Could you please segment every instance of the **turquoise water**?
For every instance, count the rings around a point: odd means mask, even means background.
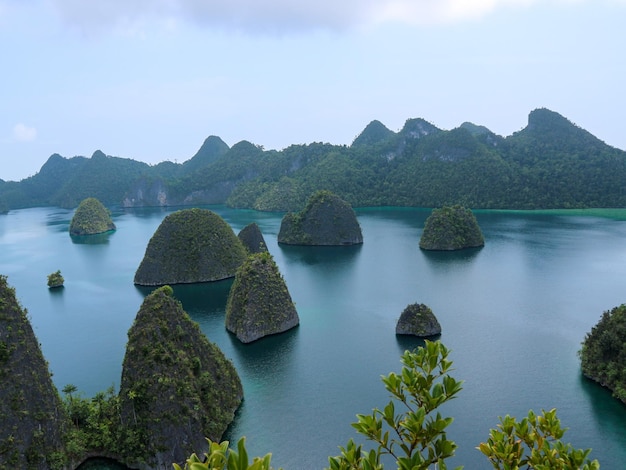
[[[224,308],[231,281],[200,285],[175,286],[174,292],[190,315],[235,364],[244,384],[245,400],[225,438],[235,441],[245,434],[251,455],[273,452],[273,465],[286,469],[321,469],[355,433],[350,425],[357,413],[367,413],[389,401],[379,376],[400,368],[400,353],[420,344],[419,340],[395,337],[395,324],[402,310],[411,302],[426,303],[442,323],[442,340],[452,351],[456,378],[465,381],[462,393],[442,412],[455,417],[449,436],[460,446],[451,464],[471,469],[491,468],[476,448],[503,414],[522,416],[530,410],[557,408],[562,422],[569,430],[564,438],[577,447],[589,447],[604,469],[621,468],[626,456],[626,407],[612,399],[607,391],[581,378],[577,355],[582,339],[605,311],[626,301],[626,221],[572,213],[476,212],[487,243],[482,249],[451,253],[422,252],[417,245],[428,211],[416,209],[361,209],[356,211],[363,230],[364,245],[355,247],[289,247],[276,244],[281,215],[210,207],[227,219],[236,232],[252,221],[257,222],[289,288],[301,319],[298,329],[244,346],[224,329]],[[67,233],[72,212],[54,208],[18,210],[0,217],[0,274],[6,274],[28,312],[58,388],[72,382],[88,397],[119,382],[127,332],[147,290],[134,287],[132,281],[149,239],[169,210],[113,211],[118,231],[95,239],[71,239]],[[56,292],[46,289],[47,274],[61,269],[66,287]]]

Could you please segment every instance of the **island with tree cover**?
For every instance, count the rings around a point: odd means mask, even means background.
[[[227,300],[225,322],[227,330],[233,333],[242,343],[249,343],[257,340],[265,336],[281,333],[295,327],[299,324],[299,317],[286,284],[273,258],[268,251],[251,254],[238,270]]]
[[[612,391],[614,397],[626,403],[626,304],[623,304],[603,313],[600,320],[585,337],[580,351],[581,365],[582,372],[584,376],[596,382]]]
[[[48,275],[47,279],[47,283],[48,287],[52,289],[59,288],[64,286],[64,279],[62,275],[60,270],[56,270],[58,271],[52,273]]]
[[[166,216],[153,235],[148,244],[143,258],[135,274],[134,283],[138,285],[154,286],[172,284],[209,282],[234,277],[237,269],[247,257],[247,251],[228,223],[217,214],[207,209],[193,208],[176,211]]]
[[[407,306],[403,311],[397,322],[396,331],[396,335],[411,335],[425,338],[440,335],[442,330],[439,322],[430,308],[424,304],[413,303]]]
[[[70,235],[76,236],[91,235],[108,232],[117,229],[111,218],[110,212],[97,198],[90,197],[83,200],[78,206],[71,220],[69,229]]]
[[[428,250],[448,251],[480,247],[484,246],[484,238],[477,221],[472,211],[459,205],[447,206],[437,209],[433,209],[432,213],[426,220],[424,228],[419,244],[421,249]]]
[[[267,245],[264,238],[262,233],[257,223],[254,222],[244,227],[237,235],[247,249],[249,253],[258,253],[263,251],[267,251]]]
[[[66,158],[54,153],[35,175],[18,182],[0,180],[0,209],[7,210],[50,205],[71,208],[87,197],[96,197],[107,206],[119,204],[125,207],[161,206],[190,206],[202,204],[225,204],[231,207],[270,211],[296,211],[302,208],[311,194],[322,189],[330,190],[354,207],[390,206],[439,207],[457,204],[477,209],[626,208],[626,193],[622,190],[626,175],[626,152],[608,145],[556,112],[541,107],[529,113],[526,127],[504,138],[486,128],[466,121],[451,130],[443,130],[421,118],[409,118],[398,132],[390,131],[379,121],[371,121],[349,146],[325,143],[293,144],[279,151],[265,149],[246,140],[229,147],[217,136],[208,137],[195,155],[183,163],[167,161],[152,165],[95,152],[91,158],[79,157]]]
[[[67,400],[61,404],[26,314],[17,301],[13,290],[2,276],[0,284],[0,414],[3,420],[0,429],[0,467],[61,470],[74,467],[88,456],[108,455],[141,470],[171,468],[192,470],[233,468],[251,470],[270,470],[271,455],[249,459],[243,438],[234,450],[227,442],[218,443],[227,424],[232,420],[243,394],[236,372],[217,347],[211,345],[173,297],[170,286],[161,287],[146,297],[130,330],[119,396],[112,388],[89,399],[83,399],[72,384],[63,388]],[[382,456],[390,456],[400,466],[430,468],[434,465],[444,468],[446,460],[454,456],[457,445],[447,437],[446,431],[453,419],[442,415],[439,408],[461,391],[463,384],[450,375],[453,366],[449,350],[439,341],[426,341],[423,346],[402,355],[403,371],[382,376],[382,382],[392,398],[383,408],[374,408],[370,414],[359,414],[353,425],[358,434],[374,444],[370,450],[350,439],[337,456],[329,457],[330,470],[382,468]],[[494,468],[572,468],[584,470],[599,470],[599,461],[589,459],[590,449],[577,449],[562,440],[565,431],[553,408],[538,415],[531,411],[521,421],[507,414],[478,447]]]
[[[52,382],[50,372],[24,308],[18,302],[14,288],[9,285],[6,276],[0,276],[0,468],[46,470],[52,468],[60,469],[65,463],[65,435],[70,425],[57,390]]]
[[[329,191],[322,190],[314,193],[309,199],[304,209],[297,213],[289,212],[282,219],[278,237],[278,243],[294,245],[320,245],[333,246],[363,244],[363,238],[361,229],[354,211],[348,203]]]
[[[126,463],[132,466],[140,465],[146,468],[170,468],[172,462],[182,462],[193,449],[206,449],[206,437],[216,440],[221,438],[243,398],[243,389],[236,369],[218,347],[211,343],[184,311],[180,303],[173,297],[171,286],[162,286],[146,297],[128,333],[128,342],[124,359],[120,389],[120,418],[137,444],[136,448],[126,456]]]

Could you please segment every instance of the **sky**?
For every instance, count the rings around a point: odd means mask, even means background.
[[[194,155],[209,135],[220,136],[230,147],[243,139],[271,150],[315,142],[348,145],[374,119],[399,132],[407,119],[422,118],[441,129],[452,129],[469,120],[505,137],[526,127],[528,115],[535,108],[550,108],[610,145],[626,150],[626,0],[77,0],[0,0],[0,179],[17,181],[36,174],[51,154],[89,157],[98,149],[109,155],[155,164],[167,160],[182,163]]]

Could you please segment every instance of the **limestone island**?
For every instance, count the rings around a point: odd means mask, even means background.
[[[174,212],[165,217],[148,243],[144,256],[135,274],[134,283],[138,285],[151,286],[170,284],[210,282],[234,277],[237,269],[247,257],[246,249],[225,220],[210,210],[197,208],[192,208]]]
[[[64,437],[69,425],[58,392],[52,382],[47,362],[44,357],[25,311],[17,300],[14,289],[8,285],[6,276],[0,276],[0,468],[46,470],[52,468],[60,468],[65,463],[63,457],[65,449]]]
[[[396,325],[396,335],[411,335],[426,338],[439,335],[441,334],[441,327],[439,322],[430,308],[424,304],[419,304],[415,303],[407,306],[403,311]]]
[[[235,368],[216,345],[212,344],[184,311],[179,301],[174,298],[171,286],[162,286],[146,297],[128,333],[128,341],[123,364],[119,396],[120,402],[120,418],[127,428],[127,434],[137,436],[136,447],[126,457],[126,464],[133,468],[148,469],[171,469],[173,461],[183,466],[188,456],[195,452],[200,455],[208,450],[207,437],[219,443],[243,397],[242,384]]]
[[[262,233],[258,225],[254,222],[253,222],[242,229],[237,236],[241,241],[248,251],[250,253],[257,253],[265,251],[268,251],[266,243]]]
[[[250,255],[238,270],[227,301],[225,322],[227,330],[234,334],[242,343],[249,343],[268,335],[278,334],[293,328],[299,324],[299,318],[285,282],[275,262],[268,251]]]
[[[626,404],[626,304],[621,305],[603,313],[600,320],[585,337],[580,352],[582,374],[587,378],[592,380],[611,391],[614,397]]]
[[[432,213],[426,220],[424,229],[419,244],[421,249],[428,250],[451,251],[484,246],[484,238],[482,232],[472,211],[459,205],[445,206],[439,209],[433,209]]]
[[[288,212],[282,219],[278,237],[278,243],[293,245],[320,245],[331,246],[363,244],[363,239],[361,229],[353,209],[348,203],[336,195],[326,190],[321,190],[313,194],[309,199],[305,208],[298,213]]]
[[[96,198],[91,197],[83,200],[77,208],[71,221],[69,231],[71,236],[93,235],[115,230],[116,227],[112,220],[109,210]]]

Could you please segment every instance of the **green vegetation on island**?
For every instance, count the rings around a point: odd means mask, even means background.
[[[363,240],[361,229],[354,211],[348,203],[329,191],[325,190],[320,190],[311,195],[304,209],[297,213],[289,212],[282,219],[278,237],[278,243],[297,245],[321,245],[332,246],[362,244]]]
[[[270,470],[271,454],[250,460],[242,437],[234,450],[227,441],[217,445],[242,400],[243,390],[235,369],[216,346],[210,343],[173,297],[170,286],[163,286],[146,297],[130,329],[119,395],[112,388],[85,400],[73,385],[64,386],[65,402],[61,403],[25,312],[16,300],[14,289],[7,285],[5,276],[0,276],[0,415],[3,425],[0,429],[0,468],[72,469],[88,456],[108,455],[136,468],[150,469],[180,467],[187,469]],[[370,450],[350,439],[338,456],[329,457],[329,470],[370,470],[383,468],[382,458],[392,457],[399,468],[446,468],[446,460],[454,456],[457,444],[446,436],[454,418],[442,416],[441,408],[461,391],[462,383],[451,376],[450,351],[440,342],[425,341],[424,346],[402,354],[403,371],[383,376],[382,381],[392,400],[381,409],[375,407],[370,414],[358,414],[353,426],[359,435],[374,445]],[[495,469],[531,468],[598,470],[599,462],[589,459],[590,450],[576,449],[562,440],[565,431],[554,409],[537,414],[531,411],[520,420],[506,415],[477,447]],[[623,327],[624,306],[615,310]],[[254,257],[269,257],[269,253],[260,253]],[[614,318],[608,311],[602,318]]]
[[[218,441],[234,417],[243,397],[242,385],[233,365],[216,345],[211,343],[184,311],[179,301],[172,297],[172,288],[164,285],[146,297],[128,333],[128,341],[123,366],[119,397],[121,410],[120,418],[130,431],[136,446],[133,454],[125,456],[128,465],[141,464],[153,468],[169,468],[172,462],[183,462],[193,449],[203,449],[206,445],[205,437]]]
[[[227,330],[233,333],[242,343],[249,343],[266,336],[284,332],[298,325],[299,319],[296,309],[283,278],[273,258],[268,251],[250,255],[238,270],[227,301],[225,322]]]
[[[6,276],[0,275],[0,469],[29,469],[42,470],[63,468],[65,461],[65,451],[64,438],[69,423],[57,391],[52,381],[48,366],[27,316],[27,312],[17,300],[14,288],[8,285]]]
[[[440,342],[425,341],[425,345],[402,355],[403,371],[383,376],[381,380],[392,398],[383,409],[374,408],[370,414],[357,414],[357,421],[351,424],[358,434],[374,445],[368,450],[350,438],[346,446],[340,447],[340,455],[329,458],[329,467],[325,470],[383,470],[384,459],[394,459],[397,469],[426,470],[432,468],[447,469],[447,460],[454,457],[457,444],[446,436],[454,418],[442,416],[440,408],[459,394],[463,383],[451,377],[452,361],[448,358],[449,350]],[[532,411],[520,420],[508,415],[502,418],[495,429],[491,429],[487,440],[476,447],[487,459],[494,469],[522,469],[598,470],[600,466],[597,460],[589,460],[590,450],[577,449],[561,440],[566,430],[562,427],[554,409],[537,414]],[[243,437],[234,449],[225,441],[220,444],[209,441],[210,446],[201,459],[195,452],[187,460],[184,470],[271,470],[271,454],[249,460]],[[175,470],[181,470],[181,466],[175,465]]]
[[[425,338],[435,336],[441,334],[441,325],[430,308],[424,304],[413,303],[407,306],[403,311],[397,322],[396,331],[396,335],[412,335]]]
[[[581,365],[583,375],[588,378],[611,390],[616,398],[626,403],[626,304],[623,304],[603,313],[599,321],[585,337],[580,351]]]
[[[459,205],[448,207],[444,207],[437,209],[433,209],[432,213],[426,220],[424,228],[419,244],[420,248],[426,250],[433,250],[448,251],[479,247],[484,246],[484,238],[476,219],[472,211]]]
[[[60,270],[57,270],[57,271],[48,275],[47,280],[47,284],[49,288],[54,288],[63,287],[64,283],[64,279],[62,275]]]
[[[208,209],[192,208],[174,212],[165,217],[148,243],[144,256],[135,274],[134,284],[152,286],[171,284],[209,282],[234,277],[237,269],[246,258],[247,251],[228,223],[218,215]]]
[[[260,253],[258,252],[268,251],[266,242],[260,229],[256,221],[244,227],[237,235],[244,245],[249,253]]]
[[[0,205],[4,210],[51,205],[73,207],[86,197],[95,196],[106,205],[121,204],[127,207],[217,204],[267,211],[297,211],[305,205],[310,194],[323,189],[331,191],[354,207],[385,206],[440,207],[454,205],[485,209],[564,209],[626,207],[626,193],[622,190],[626,176],[626,152],[608,145],[555,112],[545,109],[535,109],[529,114],[527,127],[507,137],[499,136],[485,127],[467,122],[452,130],[442,130],[422,119],[408,119],[400,132],[393,132],[378,121],[371,121],[349,146],[318,143],[292,145],[280,150],[264,150],[262,146],[243,140],[229,148],[219,137],[210,136],[192,158],[181,164],[167,161],[152,166],[131,160],[107,156],[98,150],[91,158],[52,155],[37,174],[18,182],[0,181]]]
[[[96,198],[90,197],[83,200],[78,206],[72,218],[69,229],[70,235],[76,236],[91,235],[108,232],[117,229],[112,220],[109,210]]]

